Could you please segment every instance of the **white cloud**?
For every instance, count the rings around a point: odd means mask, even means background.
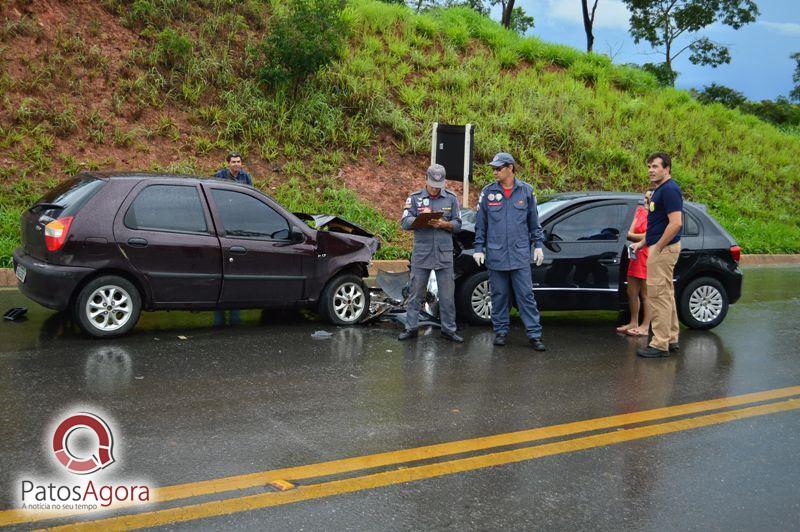
[[[759,21],[758,24],[763,26],[772,31],[785,35],[795,37],[800,37],[800,24],[796,23],[786,23],[762,21]]]
[[[621,0],[598,0],[594,26],[595,29],[604,28],[627,30],[629,24],[630,14]],[[567,22],[583,25],[583,20],[581,3],[577,0],[546,0],[548,16],[557,19]],[[589,0],[589,9],[591,9],[593,1]]]

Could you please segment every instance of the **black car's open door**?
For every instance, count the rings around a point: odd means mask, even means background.
[[[619,304],[620,269],[625,251],[627,231],[635,209],[635,203],[622,200],[611,200],[591,203],[549,220],[545,227],[545,263],[539,267],[533,267],[534,289],[540,308],[547,310],[574,310],[617,309]]]

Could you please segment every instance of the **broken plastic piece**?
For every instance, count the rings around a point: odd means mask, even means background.
[[[14,307],[6,312],[3,316],[5,320],[12,321],[16,321],[22,318],[26,315],[28,309],[25,307]]]

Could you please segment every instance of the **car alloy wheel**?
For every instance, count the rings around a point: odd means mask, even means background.
[[[116,331],[125,325],[131,318],[133,311],[130,294],[124,289],[118,286],[110,285],[105,285],[98,288],[89,296],[84,309],[87,320],[92,326],[101,331],[106,332]]]
[[[363,290],[361,286],[352,282],[346,282],[339,286],[334,293],[333,300],[333,310],[337,318],[343,322],[348,323],[354,323],[362,314],[366,304],[366,298]]]
[[[486,320],[491,319],[491,298],[488,280],[485,280],[475,285],[470,298],[470,302],[473,312],[479,317]]]
[[[692,316],[698,321],[702,323],[708,323],[716,319],[721,313],[723,306],[723,299],[721,294],[715,287],[708,285],[701,285],[692,292],[689,299],[689,310]]]

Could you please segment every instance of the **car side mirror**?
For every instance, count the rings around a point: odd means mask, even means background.
[[[304,233],[295,227],[291,227],[290,233],[289,240],[294,243],[299,243],[304,241],[305,237]]]

